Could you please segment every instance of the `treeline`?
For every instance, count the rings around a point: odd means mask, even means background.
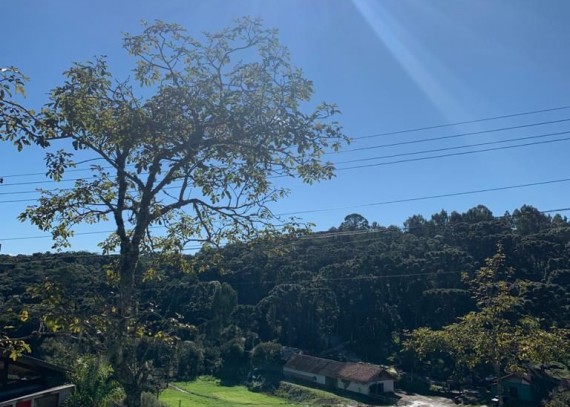
[[[233,244],[217,251],[203,251],[188,259],[194,272],[184,272],[173,266],[159,267],[145,283],[139,299],[147,311],[141,317],[157,324],[174,321],[168,331],[173,339],[162,347],[154,345],[145,354],[157,368],[163,367],[166,375],[187,378],[203,373],[215,374],[228,380],[238,380],[247,375],[253,354],[254,364],[262,365],[275,356],[268,341],[299,348],[319,356],[395,364],[408,369],[413,362],[400,353],[407,332],[423,326],[439,329],[476,308],[462,275],[472,276],[501,245],[508,266],[515,270],[511,278],[528,280],[527,289],[521,293],[521,314],[535,316],[545,328],[570,326],[570,222],[560,215],[548,216],[530,205],[497,217],[485,206],[477,206],[463,213],[442,211],[426,219],[418,214],[410,217],[401,228],[372,222],[357,214],[348,215],[337,228],[303,237],[262,240],[248,244]],[[27,303],[41,304],[41,292],[29,288],[47,281],[58,285],[61,295],[68,299],[69,312],[81,316],[82,311],[113,293],[106,270],[113,259],[86,253],[46,254],[27,256],[0,256],[1,324],[14,326],[14,335],[25,336],[37,325],[22,322],[21,313]],[[65,339],[59,337],[48,341],[37,339],[37,351],[49,357]]]

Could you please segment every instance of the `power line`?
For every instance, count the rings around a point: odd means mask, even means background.
[[[381,166],[392,165],[410,162],[430,160],[455,156],[474,154],[479,153],[525,147],[536,145],[547,144],[570,140],[570,137],[551,140],[528,143],[470,151],[445,154],[433,156],[408,159],[394,161],[341,168],[337,168],[336,171],[341,171]],[[560,134],[568,134],[570,131],[519,138],[522,140],[532,138],[536,138],[552,136]],[[17,185],[26,185],[50,183],[57,182],[52,180],[47,180],[43,181],[37,181],[20,183]],[[349,161],[352,162],[362,162],[374,159],[389,158],[390,156],[366,158]],[[0,201],[0,204],[5,203],[26,202],[35,201],[33,198],[26,200]],[[431,150],[430,152],[435,152],[455,149],[460,147],[454,147],[452,148],[444,148]],[[85,178],[77,178],[58,181],[61,182],[81,181]],[[426,153],[427,151],[420,152],[402,153],[402,155],[412,155]],[[285,175],[278,175],[267,177],[274,179],[288,177]],[[8,184],[0,184],[0,187],[10,185]],[[497,143],[499,142],[489,142],[489,144]],[[15,195],[20,192],[14,192]],[[26,191],[28,194],[30,191]]]
[[[81,181],[85,180],[85,178],[73,178],[71,179],[63,179],[59,181],[50,180],[36,181],[20,182],[16,185],[34,185],[50,183],[55,183]],[[1,184],[0,183],[0,187],[11,186],[15,185],[13,184],[5,183]]]
[[[513,126],[483,130],[479,131],[467,132],[445,136],[441,136],[419,139],[389,143],[374,146],[362,147],[357,148],[340,150],[338,153],[343,153],[359,151],[382,148],[400,146],[434,141],[451,139],[456,138],[498,132],[506,131],[525,128],[535,127],[544,125],[562,123],[570,121],[570,118],[556,120]]]
[[[336,169],[336,171],[341,171],[366,168],[380,166],[392,165],[409,162],[430,160],[447,157],[465,155],[493,151],[517,148],[543,144],[547,144],[570,140],[570,137],[558,139],[507,146],[470,151],[446,154],[408,159],[386,162],[348,167],[340,168]],[[37,199],[22,199],[18,200],[14,200],[0,201],[0,204],[10,203],[33,202],[37,201]],[[371,159],[376,159],[387,158],[386,157],[366,158],[357,161],[367,161]],[[448,149],[454,149],[452,148],[445,148],[432,151],[444,151]],[[286,176],[281,175],[280,176],[268,177],[271,178],[281,178]],[[539,135],[541,136],[532,136],[535,137],[546,137],[550,135]],[[565,134],[570,133],[570,131],[566,132],[562,132],[559,134]],[[410,153],[408,154],[419,154],[420,152]],[[552,133],[551,135],[555,135],[558,133]],[[14,192],[14,194],[18,194],[20,192]],[[307,212],[299,212],[303,214]]]
[[[5,192],[0,192],[0,195],[13,195],[26,194],[39,193],[39,191],[35,190],[29,190],[25,191],[21,191]]]
[[[570,109],[570,105],[568,106],[564,106],[545,109],[510,114],[477,119],[444,124],[407,129],[381,133],[365,136],[355,137],[352,139],[356,140],[380,137],[408,133],[423,131],[428,130],[448,127],[467,124],[489,121],[522,116]]]
[[[439,272],[413,273],[407,274],[396,274],[374,275],[365,275],[342,277],[335,277],[329,278],[320,276],[319,273],[314,273],[311,279],[303,280],[275,281],[274,283],[274,287],[284,284],[292,284],[313,283],[325,282],[344,281],[366,281],[396,278],[412,277],[448,275],[453,274],[460,274],[465,271],[454,271],[444,272]],[[246,281],[236,281],[226,280],[227,283],[233,286],[256,284],[262,284],[265,282],[256,280]],[[308,289],[313,290],[317,289],[321,290],[330,288],[307,287]]]
[[[395,161],[372,164],[368,164],[364,165],[341,168],[337,168],[336,171],[341,171],[365,168],[380,166],[392,165],[411,162],[430,160],[448,157],[466,155],[479,153],[493,151],[503,150],[529,146],[536,145],[547,144],[570,140],[570,137],[566,138],[563,138],[552,140],[529,143],[522,144],[516,145],[492,148],[485,149],[472,151],[453,153],[433,156],[399,160]]]
[[[2,176],[5,178],[28,177],[31,176],[46,176],[45,172],[36,172],[34,173],[23,173],[4,175]],[[91,168],[70,168],[65,170],[65,172],[80,172],[89,171]],[[103,160],[103,158],[95,158],[91,159],[85,160],[75,163],[75,166],[84,164],[88,162]],[[108,169],[113,168],[110,166],[106,166],[102,169]]]
[[[24,240],[41,239],[52,238],[52,235],[38,235],[34,236],[15,237],[5,238],[0,238],[0,241],[11,241]],[[108,234],[115,233],[117,230],[106,230],[102,231],[78,232],[71,237],[90,235],[104,234]],[[195,247],[189,247],[183,250],[191,250],[200,249],[202,246],[197,246]]]
[[[392,204],[410,202],[443,198],[491,192],[523,188],[546,185],[568,182],[570,182],[570,178],[561,179],[522,184],[474,190],[450,193],[426,196],[384,201],[372,203],[349,206],[321,209],[299,211],[277,214],[279,216],[297,215],[302,214],[322,212],[331,211],[351,209],[374,206],[379,206]]]
[[[7,241],[24,240],[39,239],[52,238],[52,236],[50,235],[37,235],[35,236],[14,237],[6,238],[0,238],[0,241]],[[86,235],[107,234],[113,233],[116,231],[112,230],[107,230],[105,231],[100,231],[82,232],[74,233],[73,237],[78,236]]]
[[[570,211],[570,207],[565,208],[553,209],[544,211],[540,211],[540,213],[548,213],[561,212],[565,212]]]
[[[398,146],[403,145],[412,144],[463,137],[474,135],[485,134],[510,130],[533,127],[570,121],[570,118],[513,126],[479,131],[462,133],[453,135],[412,140],[401,142],[384,144],[380,145],[350,149],[344,149],[334,154]],[[526,115],[557,110],[569,109],[570,105],[557,108],[548,109],[502,116],[498,116],[493,118],[486,118],[452,124],[446,124],[424,128],[420,128],[411,130],[404,130],[388,133],[381,133],[381,135],[397,134],[434,128],[440,128],[465,123],[472,123],[502,118]],[[22,173],[3,175],[3,179],[10,178],[36,176],[45,176],[45,172],[37,172],[33,173]],[[90,171],[90,168],[73,168],[65,170],[68,172],[81,172]],[[30,185],[56,181],[47,180],[40,182],[28,182],[20,183],[17,185]],[[101,160],[103,158],[93,158],[76,163],[78,165],[93,161]],[[376,135],[352,138],[355,140],[378,136]],[[63,181],[73,181],[80,180],[83,178],[77,178]],[[103,169],[111,169],[109,165]],[[7,186],[5,184],[0,186]]]
[[[356,205],[340,207],[328,208],[281,213],[277,213],[276,216],[285,216],[324,212],[351,209],[374,206],[379,206],[400,203],[411,202],[459,196],[469,195],[515,189],[570,182],[570,178],[565,178],[561,179],[530,183],[498,187],[475,190],[450,193],[426,196],[408,198]],[[41,236],[0,238],[0,241],[21,240],[33,239],[50,238],[50,235],[39,235]],[[83,232],[74,234],[76,236],[109,233],[113,233],[113,230],[107,230],[105,231]],[[556,210],[544,211],[544,213],[555,212]]]
[[[336,165],[374,160],[381,159],[392,158],[437,152],[446,151],[490,145],[502,144],[511,142],[549,137],[558,135],[569,134],[570,130],[561,132],[550,133],[533,136],[521,137],[503,140],[488,142],[478,143],[467,145],[442,148],[427,150],[415,151],[411,152],[365,158],[343,161],[333,163]]]
[[[343,241],[343,244],[359,244],[365,242],[371,242],[378,241],[378,234],[392,233],[394,228],[403,233],[416,228],[403,228],[393,225],[377,229],[355,230],[347,231],[319,232],[302,236],[294,240],[286,242],[278,242],[274,244],[282,248],[287,246],[296,249],[302,250],[308,247],[300,247],[299,244],[303,241],[307,241],[314,244],[320,240],[324,240],[347,237],[360,236],[366,236],[366,238],[361,238],[357,240]],[[66,252],[62,253],[55,253],[52,255],[63,256],[73,256],[78,259],[96,257],[117,256],[117,254],[101,255],[103,254],[76,252]],[[329,242],[322,244],[318,244],[318,248],[321,249],[328,247],[338,247],[338,242]],[[562,208],[543,211],[539,213],[546,213],[566,211],[570,211],[570,208]],[[197,250],[202,248],[201,246],[183,248],[182,251]],[[50,237],[45,234],[43,237]]]

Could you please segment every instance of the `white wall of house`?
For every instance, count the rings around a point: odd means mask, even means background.
[[[339,389],[353,392],[365,395],[369,395],[373,392],[370,391],[371,386],[378,383],[382,383],[384,392],[394,392],[394,381],[392,380],[376,381],[376,382],[364,384],[355,382],[351,382],[341,379],[337,379],[337,386]]]
[[[394,392],[394,380],[381,380],[371,383],[361,383],[339,379],[336,379],[336,387],[341,390],[348,391],[364,395],[371,395],[370,387],[377,383],[382,383],[384,392]],[[325,376],[297,370],[286,367],[283,370],[285,376],[315,384],[326,386],[326,380]]]
[[[0,407],[12,407],[16,406],[18,402],[32,400],[32,407],[38,405],[37,400],[43,397],[49,396],[54,394],[58,394],[58,401],[48,407],[54,407],[61,406],[66,398],[71,394],[74,389],[75,385],[64,385],[23,396],[8,401],[0,402]],[[43,405],[48,405],[44,403]]]
[[[337,379],[337,387],[342,390],[348,391],[361,394],[364,395],[368,395],[369,393],[369,385],[367,384],[359,383],[350,381],[350,382],[341,379]]]
[[[384,392],[394,392],[394,381],[392,380],[385,380],[383,381],[379,381],[376,383],[382,383],[383,385]]]
[[[325,376],[321,375],[313,374],[306,372],[284,367],[283,371],[285,375],[294,378],[322,385],[325,385]]]

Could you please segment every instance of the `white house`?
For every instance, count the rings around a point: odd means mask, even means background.
[[[394,376],[381,366],[370,364],[360,363],[342,362],[305,355],[298,354],[292,357],[284,366],[283,371],[286,377],[310,383],[332,389],[338,389],[372,397],[376,396],[380,396],[394,391]]]
[[[65,372],[62,368],[28,356],[22,356],[14,360],[10,359],[4,350],[0,349],[0,407],[58,407],[62,405],[65,399],[74,389],[73,385],[65,384]]]

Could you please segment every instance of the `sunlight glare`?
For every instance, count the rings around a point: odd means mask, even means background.
[[[408,76],[416,85],[444,118],[448,119],[460,117],[464,117],[465,113],[458,98],[453,95],[451,91],[458,84],[453,79],[453,75],[427,47],[423,46],[420,42],[395,16],[384,3],[370,0],[351,0],[354,6],[373,31],[378,39],[382,43]],[[444,78],[446,83],[441,83]]]

